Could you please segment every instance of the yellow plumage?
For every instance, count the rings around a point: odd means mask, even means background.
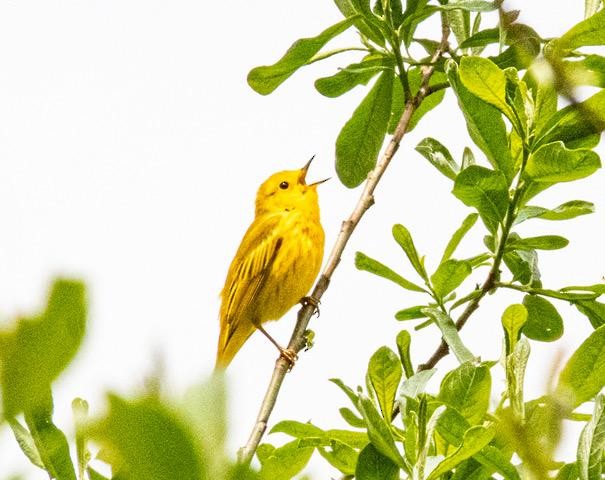
[[[307,185],[305,179],[310,160],[302,169],[275,173],[262,184],[257,193],[255,218],[245,234],[228,271],[226,282],[221,294],[220,331],[216,363],[216,368],[225,368],[252,333],[258,328],[284,352],[260,325],[265,322],[279,319],[308,293],[321,267],[324,244],[324,233],[320,222],[317,187],[323,181]]]

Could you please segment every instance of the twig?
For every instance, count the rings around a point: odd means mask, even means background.
[[[422,84],[417,94],[412,98],[407,100],[404,110],[393,135],[385,151],[373,170],[369,173],[362,193],[349,218],[343,222],[341,229],[322,273],[313,290],[312,295],[315,299],[320,300],[329,285],[332,276],[340,261],[343,252],[354,230],[365,213],[374,202],[373,193],[378,183],[399,147],[401,141],[408,128],[412,116],[417,107],[428,94],[429,90],[429,80],[435,68],[435,64],[447,49],[450,30],[446,21],[442,20],[442,35],[441,44],[432,57],[431,64],[423,68]],[[257,448],[266,429],[270,415],[274,407],[283,381],[289,367],[288,361],[280,357],[276,362],[272,377],[260,408],[258,416],[247,443],[239,452],[239,461],[244,464],[249,464]],[[299,309],[297,322],[287,348],[300,352],[306,343],[305,333],[314,310],[313,306],[308,304]]]

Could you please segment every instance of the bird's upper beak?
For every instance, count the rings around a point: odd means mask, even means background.
[[[299,180],[302,184],[306,185],[306,175],[310,165],[315,157],[315,155],[313,155],[309,161],[305,164],[301,170],[301,174],[300,175]],[[308,185],[309,186],[316,186],[330,179],[330,177],[327,178],[319,181]]]

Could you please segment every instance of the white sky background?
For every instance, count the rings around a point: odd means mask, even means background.
[[[301,70],[269,97],[259,96],[246,85],[246,74],[252,66],[274,63],[296,38],[314,35],[341,18],[332,1],[211,2],[139,0],[0,1],[0,223],[0,319],[5,320],[40,309],[52,278],[60,274],[85,279],[90,289],[90,332],[74,364],[55,385],[56,424],[72,432],[70,404],[75,395],[89,399],[94,415],[104,410],[104,391],[112,390],[127,396],[139,391],[159,354],[164,361],[168,390],[176,395],[208,375],[213,367],[218,326],[219,293],[230,261],[251,219],[256,188],[270,173],[301,167],[313,153],[317,155],[308,177],[314,180],[334,175],[334,142],[339,130],[367,90],[360,87],[338,99],[325,99],[314,90],[312,80],[332,73],[358,56],[336,58]],[[353,253],[359,249],[414,279],[413,272],[389,232],[394,223],[406,224],[431,269],[435,267],[447,240],[469,211],[450,194],[451,184],[413,149],[424,136],[433,136],[449,147],[457,160],[470,141],[450,91],[445,100],[404,142],[376,193],[376,202],[354,234],[322,303],[321,317],[312,321],[317,343],[287,378],[271,420],[296,419],[328,428],[342,425],[337,409],[348,401],[327,379],[338,376],[353,386],[361,384],[369,356],[384,343],[394,348],[395,333],[414,324],[396,322],[392,314],[422,298],[354,268]],[[601,171],[585,181],[553,187],[534,202],[550,208],[573,198],[596,202],[598,213],[566,222],[530,221],[518,230],[528,235],[562,234],[572,241],[566,250],[539,254],[545,287],[598,283],[605,272],[603,249],[605,179]],[[276,357],[275,348],[260,335],[253,335],[228,369],[230,392],[230,447],[233,452],[246,441]],[[590,330],[589,322],[574,309],[558,302],[566,327],[564,338],[553,345],[533,342],[526,388],[530,399],[541,394],[547,386],[556,358],[567,358]],[[505,307],[523,297],[505,292],[486,298],[461,335],[473,352],[489,360],[500,354],[500,315]],[[559,35],[582,18],[584,1],[508,2],[524,7],[522,19],[544,36]],[[319,188],[327,256],[343,219],[348,216],[361,190],[347,190],[335,178]],[[27,479],[44,479],[46,474],[28,465],[7,428],[0,431],[0,479],[12,472],[27,472]],[[413,358],[416,364],[428,359],[440,336],[430,327],[413,335]],[[484,233],[479,221],[459,252],[460,257],[478,253]],[[282,321],[267,327],[285,345],[295,318],[294,309]],[[309,469],[315,479],[337,475],[322,458],[314,458]],[[561,449],[561,456],[574,456],[576,437]],[[466,286],[482,281],[486,271],[480,269]],[[456,363],[449,358],[439,365],[442,372]],[[346,45],[355,37],[346,35],[335,44]],[[279,443],[284,439],[274,435],[264,439]],[[495,378],[494,389],[502,388],[501,378]]]

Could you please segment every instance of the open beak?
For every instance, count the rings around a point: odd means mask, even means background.
[[[311,158],[304,166],[301,170],[301,175],[299,179],[299,180],[302,184],[306,184],[306,175],[310,165],[315,157],[315,155],[314,154]],[[310,186],[316,186],[330,179],[330,177],[327,178],[314,183],[307,185]]]

